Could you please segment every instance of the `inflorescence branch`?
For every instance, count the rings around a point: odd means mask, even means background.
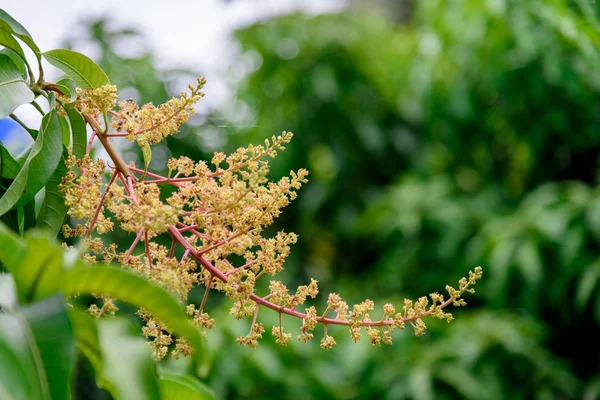
[[[324,325],[324,335],[319,345],[327,350],[337,343],[328,333],[328,325],[348,326],[353,341],[359,341],[363,328],[373,344],[390,344],[392,330],[411,324],[417,335],[423,334],[426,327],[422,317],[430,316],[450,321],[453,315],[444,311],[448,305],[465,306],[462,294],[475,292],[472,287],[482,275],[480,266],[460,280],[458,289],[447,286],[448,298],[435,292],[414,302],[406,298],[402,312],[397,312],[392,304],[384,304],[381,318],[373,320],[369,314],[374,308],[374,302],[369,299],[350,308],[336,292],[329,294],[325,311],[319,316],[314,306],[307,307],[304,313],[296,309],[309,298],[315,298],[319,291],[316,279],[292,293],[281,281],[271,280],[268,294],[261,296],[255,293],[255,284],[260,277],[279,273],[297,238],[293,233],[279,232],[275,237],[265,238],[263,232],[296,196],[296,191],[307,182],[308,171],[301,169],[275,182],[268,181],[269,166],[265,158],[274,158],[294,136],[287,132],[265,141],[264,145],[240,148],[229,156],[217,152],[211,160],[212,168],[204,161],[195,162],[185,156],[168,161],[169,174],[164,176],[138,168],[132,163],[126,163],[109,138],[124,137],[143,146],[152,145],[177,132],[194,112],[193,106],[202,96],[202,78],[190,90],[158,107],[148,104],[140,107],[131,100],[123,101],[116,107],[116,87],[109,85],[79,93],[75,105],[93,131],[86,155],[81,159],[70,156],[67,163],[70,168],[61,185],[70,217],[83,222],[72,228],[66,224],[63,228],[64,236],[81,236],[90,250],[83,257],[90,262],[96,262],[98,255],[105,262],[116,260],[124,267],[143,274],[184,301],[194,285],[206,286],[201,306],[188,305],[186,311],[200,327],[211,329],[215,322],[204,309],[210,290],[222,291],[233,301],[230,314],[237,318],[252,317],[250,332],[236,340],[241,344],[254,348],[266,329],[257,320],[260,306],[271,309],[279,314],[279,323],[271,332],[279,344],[286,345],[293,335],[284,331],[282,316],[287,315],[303,320],[298,340],[305,342],[315,337],[312,332],[318,323]],[[152,339],[155,359],[164,357],[173,341],[168,328],[143,309],[138,313],[146,322],[142,333]],[[135,235],[131,247],[120,252],[115,244],[104,245],[99,236],[114,229],[114,220],[122,230]],[[93,161],[89,155],[92,142],[96,136],[115,166],[107,185],[101,180],[107,166],[102,159]],[[105,304],[101,307],[92,306],[89,311],[97,316],[117,311],[112,299],[99,295]],[[173,356],[187,355],[193,351],[182,338],[177,338]],[[177,189],[164,201],[161,196],[160,185],[172,185]],[[163,234],[171,235],[171,244],[169,249],[153,240]],[[245,260],[237,266],[230,260],[234,255]],[[178,259],[175,254],[178,245],[184,254]],[[142,252],[135,252],[140,242],[144,243]]]

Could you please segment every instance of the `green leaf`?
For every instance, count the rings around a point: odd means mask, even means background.
[[[22,62],[26,62],[26,58],[22,49],[22,48],[16,39],[12,36],[12,30],[8,24],[0,19],[0,45],[12,51],[19,56]]]
[[[144,178],[148,170],[148,168],[152,158],[152,151],[150,146],[147,142],[144,146],[141,146],[144,163],[145,169],[144,167],[144,172],[139,180],[144,179]]]
[[[20,39],[29,46],[34,53],[39,62],[41,58],[41,53],[38,47],[29,33],[23,26],[8,14],[2,9],[0,9],[0,20],[4,22],[9,26],[12,31],[13,35]]]
[[[9,56],[5,54],[0,54],[0,119],[9,115],[19,106],[35,99],[33,93],[29,88],[26,81],[23,78],[17,66]]]
[[[71,50],[63,49],[57,49],[42,53],[50,64],[58,68],[68,75],[78,85],[83,88],[96,88],[110,83],[108,76],[105,73],[95,62],[88,57],[80,53]]]
[[[4,195],[0,199],[0,216],[15,206],[19,206],[24,204],[33,198],[38,191],[43,187],[56,168],[60,159],[62,152],[62,131],[60,121],[56,111],[52,111],[43,117],[40,131],[32,148],[28,155],[26,160],[18,174]]]
[[[67,172],[67,167],[65,166],[64,159],[66,155],[64,152],[58,166],[48,181],[45,192],[45,196],[37,220],[37,225],[50,231],[55,238],[60,231],[63,225],[67,211],[63,194],[60,192],[58,187],[61,183],[63,178]]]
[[[149,282],[146,278],[120,268],[109,266],[102,266],[86,267],[81,261],[78,266],[67,273],[63,282],[63,290],[66,296],[75,295],[81,293],[95,293],[113,297],[139,308],[143,308],[153,315],[156,319],[167,325],[170,330],[177,335],[184,336],[195,349],[198,356],[204,346],[204,340],[198,328],[192,324],[180,303],[167,291]]]
[[[206,385],[194,377],[186,375],[179,375],[172,373],[162,373],[159,381],[162,400],[216,400],[217,398],[214,392]]]
[[[67,118],[61,116],[60,119],[62,134],[62,141],[64,146],[66,147],[70,147],[71,137],[71,133],[69,124],[67,120]]]
[[[20,304],[26,304],[32,301],[45,298],[56,293],[60,288],[64,271],[63,250],[43,231],[30,230],[24,239],[19,238],[4,225],[0,223],[0,260],[4,265],[7,271],[12,274],[16,286],[18,299]]]
[[[19,263],[23,254],[25,253],[25,245],[21,238],[19,237],[4,224],[0,222],[0,262],[2,262],[8,272],[15,272],[19,267]]]
[[[69,320],[64,305],[64,299],[60,296],[55,296],[44,301],[36,303],[18,311],[0,315],[0,393],[1,399],[41,399],[45,400],[70,398],[70,385],[75,359],[75,344]]]
[[[6,148],[0,142],[0,177],[8,179],[14,179],[18,174],[21,168],[21,167],[18,163],[12,156]]]
[[[140,337],[139,332],[133,325],[123,318],[109,319],[95,319],[82,310],[72,310],[70,314],[78,346],[94,368],[98,386],[103,388],[110,392],[115,399],[160,399],[157,377],[150,350],[145,340]],[[127,360],[126,364],[123,360]]]
[[[74,107],[67,105],[66,109],[71,127],[73,143],[73,153],[77,158],[81,158],[85,155],[86,151],[87,143],[87,133],[85,121],[81,115]]]

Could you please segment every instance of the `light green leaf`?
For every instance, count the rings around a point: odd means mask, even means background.
[[[64,200],[63,194],[59,191],[58,187],[61,183],[63,178],[67,172],[67,169],[64,162],[64,157],[67,155],[63,153],[63,157],[59,162],[58,166],[46,185],[45,196],[37,220],[37,226],[44,228],[50,231],[55,238],[60,231],[64,222],[67,209]]]
[[[4,214],[16,205],[17,207],[24,204],[33,198],[38,191],[43,187],[56,168],[60,159],[62,152],[62,131],[59,118],[55,110],[44,116],[40,131],[32,148],[28,155],[26,160],[18,174],[4,195],[0,199],[0,215]]]
[[[18,311],[0,315],[0,393],[0,398],[10,400],[30,399],[35,400],[70,399],[70,385],[75,359],[75,344],[64,304],[64,299],[60,296],[55,296],[42,302],[38,302]]]
[[[126,320],[121,318],[111,319],[95,319],[82,310],[72,310],[70,314],[78,346],[90,362],[94,369],[98,386],[107,389],[116,400],[139,399],[160,399],[159,390],[155,368],[148,345],[139,335],[139,331]],[[127,360],[126,364],[122,360]]]
[[[41,58],[41,53],[38,46],[36,45],[28,31],[18,22],[8,14],[2,9],[0,9],[0,20],[4,22],[9,26],[12,31],[13,35],[20,39],[29,46],[34,53],[39,62]]]
[[[80,113],[70,105],[66,105],[66,109],[71,127],[73,143],[73,153],[77,158],[81,158],[85,155],[86,151],[87,143],[87,134],[86,125],[84,120]]]
[[[80,53],[71,50],[63,49],[57,49],[42,53],[50,64],[58,68],[68,75],[78,85],[83,88],[96,88],[110,83],[108,76],[105,73],[95,62],[88,57]]]
[[[214,392],[206,385],[194,377],[186,375],[180,375],[172,373],[162,373],[159,381],[162,400],[216,400],[217,398]]]
[[[577,307],[581,310],[583,310],[590,300],[597,284],[600,279],[600,261],[597,261],[587,267],[583,273],[580,279],[575,295],[575,303]]]
[[[63,281],[63,292],[68,296],[84,293],[95,293],[113,297],[139,308],[143,308],[168,327],[173,333],[185,337],[196,350],[197,356],[202,356],[200,353],[204,346],[204,340],[198,328],[191,323],[181,304],[167,291],[149,282],[146,278],[120,268],[108,266],[101,266],[87,267],[81,262],[77,267],[67,272]]]
[[[66,148],[70,147],[71,138],[71,134],[70,127],[68,121],[66,117],[60,117],[61,128],[62,132],[62,140],[63,144]]]
[[[0,54],[0,119],[9,115],[19,106],[35,99],[33,93],[29,88],[26,81],[23,78],[18,68],[9,55],[4,54]]]

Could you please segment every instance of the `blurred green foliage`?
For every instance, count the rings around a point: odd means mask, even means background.
[[[345,329],[332,329],[339,346],[327,353],[314,344],[294,344],[282,350],[267,338],[255,351],[238,346],[234,337],[246,333],[249,323],[226,316],[227,303],[213,312],[219,327],[208,335],[212,359],[211,385],[223,398],[498,399],[597,398],[600,394],[599,336],[600,332],[600,195],[597,179],[600,144],[600,37],[596,6],[587,1],[537,0],[424,0],[416,3],[410,19],[399,25],[380,16],[349,11],[313,17],[298,14],[278,17],[235,32],[241,51],[228,74],[235,98],[208,116],[201,116],[182,136],[170,138],[164,155],[204,158],[220,144],[219,150],[231,150],[289,129],[297,134],[287,151],[273,162],[273,177],[304,166],[311,170],[311,182],[275,226],[301,235],[287,266],[287,284],[303,284],[310,276],[320,280],[322,291],[335,291],[353,302],[369,297],[380,303],[440,291],[476,265],[484,266],[484,280],[468,308],[456,311],[452,325],[433,321],[426,337],[398,334],[392,347],[373,348],[367,343],[352,344]],[[160,72],[148,50],[135,60],[114,54],[115,45],[128,39],[132,31],[113,32],[100,22],[89,25],[102,52],[98,61],[119,86],[135,88],[141,101],[169,93],[169,78],[189,74],[181,71]],[[265,325],[277,316],[260,313]]]

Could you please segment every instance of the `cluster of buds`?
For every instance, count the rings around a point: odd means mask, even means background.
[[[300,169],[276,181],[270,181],[268,158],[275,158],[294,136],[286,131],[261,145],[239,148],[230,156],[217,152],[209,163],[202,161],[195,162],[185,156],[168,160],[169,174],[162,176],[126,163],[110,143],[110,138],[122,136],[145,146],[155,143],[174,133],[192,114],[194,105],[202,96],[203,79],[199,79],[196,86],[190,86],[190,94],[173,99],[158,107],[147,105],[140,107],[131,101],[120,102],[116,111],[113,87],[103,87],[79,96],[78,109],[95,131],[91,138],[88,153],[94,139],[98,137],[115,165],[107,182],[101,180],[107,165],[101,160],[93,162],[87,154],[81,161],[70,156],[68,164],[71,169],[61,185],[71,217],[78,222],[75,228],[65,225],[63,229],[65,236],[80,236],[89,246],[88,262],[100,258],[106,261],[116,260],[124,267],[145,275],[185,302],[192,287],[205,286],[202,303],[187,305],[187,312],[198,326],[206,330],[214,327],[215,321],[205,309],[207,297],[212,290],[224,293],[233,302],[229,313],[237,319],[253,317],[248,335],[238,337],[238,343],[255,348],[266,329],[258,320],[259,308],[270,308],[279,314],[279,324],[270,329],[278,345],[287,345],[293,336],[283,328],[283,314],[298,318],[302,323],[297,339],[303,343],[313,339],[316,326],[320,323],[325,329],[319,346],[331,349],[337,342],[326,332],[329,325],[347,325],[353,342],[359,341],[363,328],[374,345],[392,343],[391,331],[410,322],[418,336],[424,333],[425,324],[421,318],[429,316],[451,320],[451,314],[443,311],[447,305],[463,306],[463,292],[473,292],[472,287],[481,276],[481,267],[459,282],[459,288],[447,287],[449,298],[436,293],[421,298],[415,302],[406,299],[403,312],[397,312],[391,304],[384,304],[380,320],[370,318],[376,304],[370,300],[349,307],[339,294],[330,293],[326,308],[320,315],[314,305],[298,310],[309,298],[314,299],[319,291],[316,279],[291,291],[280,281],[271,279],[268,293],[259,294],[255,283],[266,275],[273,276],[282,271],[291,246],[297,239],[296,234],[281,232],[267,239],[263,232],[296,196],[296,191],[307,182],[308,171]],[[142,333],[152,341],[155,359],[163,358],[174,344],[173,357],[188,355],[193,351],[184,338],[173,339],[168,328],[141,309],[139,314],[146,323]],[[120,249],[114,244],[104,245],[98,236],[112,230],[117,226],[132,237],[129,248]],[[115,310],[113,299],[104,298],[105,307],[92,306],[89,311],[98,316]],[[157,238],[170,238],[170,247],[158,243]],[[117,132],[98,131],[103,124]]]

